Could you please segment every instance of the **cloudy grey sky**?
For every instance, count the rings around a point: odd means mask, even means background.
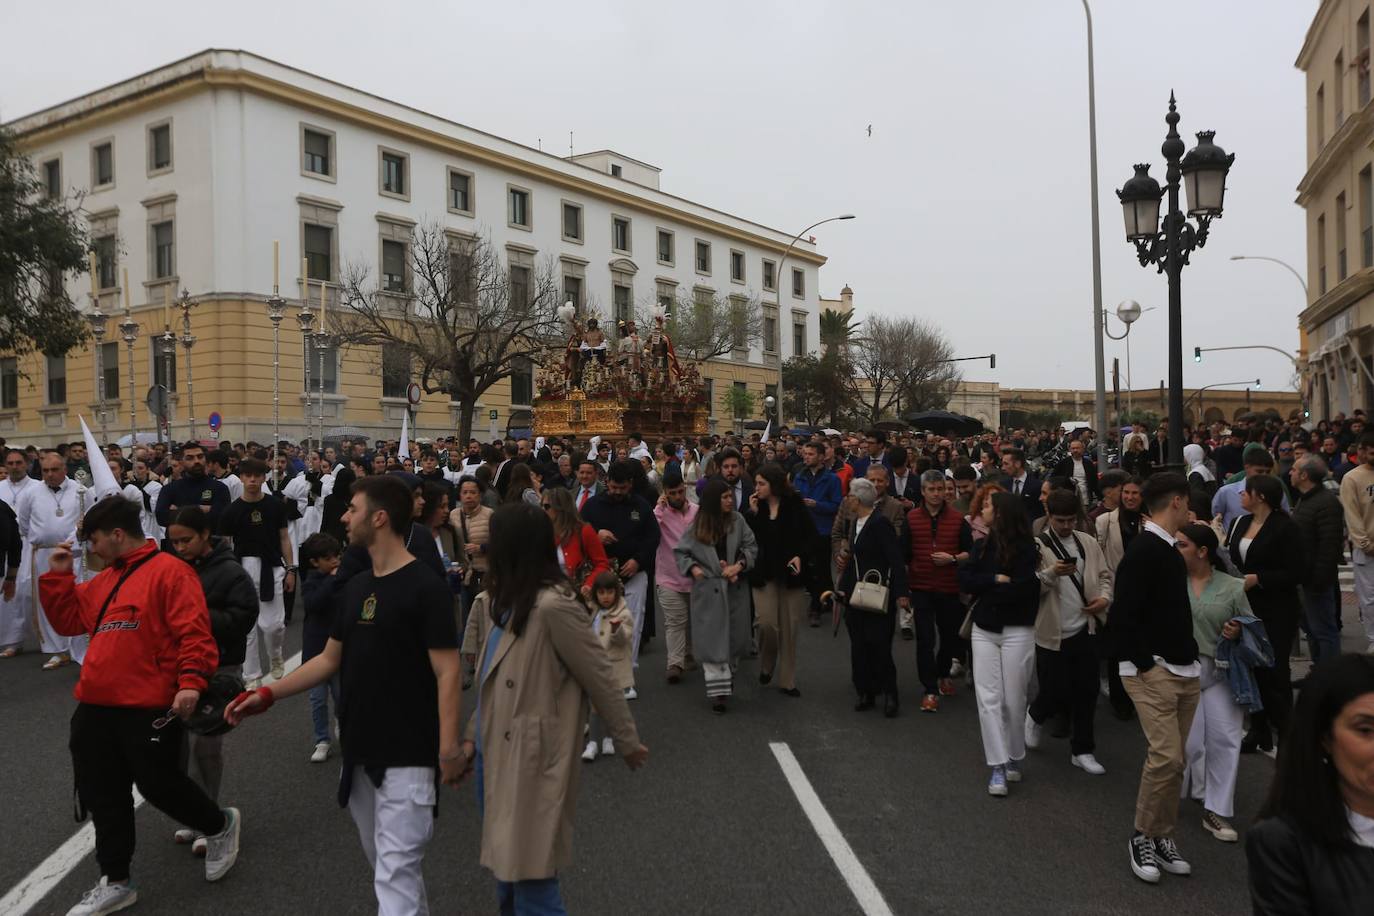
[[[825,217],[852,211],[860,218],[820,228],[823,296],[851,284],[860,313],[915,314],[938,322],[961,354],[998,353],[998,369],[969,368],[966,378],[999,380],[1004,386],[1092,387],[1091,287],[1085,27],[1079,0],[704,1],[675,5],[618,0],[469,2],[241,0],[229,5],[51,0],[11,14],[0,36],[0,120],[9,120],[208,47],[241,48],[514,140],[564,152],[572,129],[577,151],[608,147],[662,167],[664,190],[791,232]],[[1292,372],[1277,353],[1210,354],[1200,367],[1191,361],[1192,346],[1267,344],[1295,351],[1302,293],[1295,279],[1276,264],[1229,261],[1234,253],[1287,259],[1305,273],[1304,214],[1292,201],[1305,165],[1304,77],[1293,65],[1318,0],[1156,0],[1145,8],[1119,0],[1095,0],[1104,305],[1129,298],[1151,307],[1131,335],[1135,388],[1153,387],[1166,375],[1165,282],[1134,262],[1114,194],[1137,161],[1150,161],[1162,182],[1163,117],[1170,88],[1178,93],[1183,132],[1215,128],[1219,145],[1236,154],[1224,215],[1184,276],[1185,381],[1190,386],[1259,376],[1267,386],[1285,384]],[[34,39],[49,29],[26,15],[64,24],[60,46]],[[1108,340],[1107,357],[1123,356],[1123,345]]]

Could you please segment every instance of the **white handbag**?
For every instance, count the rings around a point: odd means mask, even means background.
[[[863,578],[856,581],[849,602],[851,607],[875,613],[888,613],[889,588],[883,582],[881,573],[877,570],[869,570],[864,574]]]

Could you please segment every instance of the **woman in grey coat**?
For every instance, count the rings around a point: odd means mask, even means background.
[[[733,493],[723,479],[716,477],[707,483],[701,495],[699,513],[673,551],[681,574],[693,577],[690,605],[690,620],[694,655],[702,665],[707,693],[717,714],[725,713],[725,699],[733,694],[733,669],[738,659],[747,649],[750,641],[749,586],[745,573],[755,565],[758,547],[752,532],[734,505]]]

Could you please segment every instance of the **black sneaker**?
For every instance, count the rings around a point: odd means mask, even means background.
[[[1171,837],[1154,838],[1155,857],[1159,868],[1173,875],[1184,876],[1191,875],[1191,865],[1181,857],[1174,841]]]
[[[1136,832],[1128,843],[1132,870],[1137,877],[1149,883],[1158,883],[1161,879],[1161,873],[1157,862],[1154,842],[1142,833]]]

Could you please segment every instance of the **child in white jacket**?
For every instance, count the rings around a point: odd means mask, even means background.
[[[593,627],[611,663],[616,681],[623,689],[627,700],[637,699],[632,661],[634,630],[633,617],[626,603],[620,578],[614,572],[606,571],[599,574],[593,582]],[[588,742],[584,750],[583,759],[588,762],[594,761],[599,752],[604,755],[615,755],[613,740],[604,734],[600,718],[593,707],[588,730]]]

